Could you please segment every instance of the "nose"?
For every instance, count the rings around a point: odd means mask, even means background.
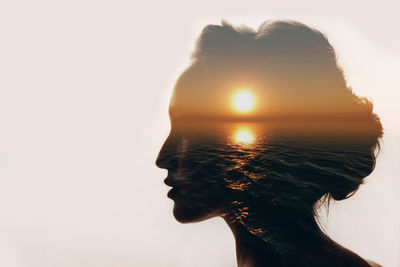
[[[159,153],[155,163],[157,167],[165,169],[167,169],[170,171],[175,171],[177,168],[178,163],[177,160],[177,155],[176,155],[178,148],[178,139],[171,133],[170,133],[163,145]]]

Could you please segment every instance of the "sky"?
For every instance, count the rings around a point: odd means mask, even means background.
[[[362,256],[386,266],[400,266],[400,213],[400,183],[398,178],[400,173],[399,78],[398,72],[400,60],[397,13],[400,4],[394,0],[369,3],[362,1],[218,1],[149,1],[141,3],[132,1],[1,1],[0,7],[0,265],[14,267],[85,266],[179,266],[235,266],[234,238],[222,220],[217,218],[195,224],[180,224],[172,217],[172,201],[166,197],[169,188],[162,183],[167,173],[154,165],[155,158],[169,131],[168,104],[176,80],[189,64],[195,41],[206,24],[219,24],[223,18],[234,25],[244,24],[254,28],[269,19],[294,19],[316,28],[325,33],[335,49],[348,83],[358,95],[373,99],[375,112],[380,116],[385,132],[375,170],[353,198],[332,204],[328,213],[320,211],[324,227],[332,238]]]

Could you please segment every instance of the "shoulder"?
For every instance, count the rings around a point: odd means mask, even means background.
[[[338,244],[338,248],[336,256],[339,262],[341,263],[337,266],[345,266],[364,267],[382,267],[382,266],[374,262],[366,260],[361,257],[356,253]]]
[[[369,263],[367,264],[370,264],[370,266],[375,267],[383,267],[383,266],[375,262],[370,260],[365,260]]]

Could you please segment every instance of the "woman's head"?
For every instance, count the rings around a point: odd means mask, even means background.
[[[368,100],[358,97],[347,86],[342,72],[336,62],[334,50],[323,34],[300,23],[289,21],[265,22],[257,31],[243,27],[235,28],[226,23],[205,27],[198,41],[192,64],[181,76],[176,85],[170,106],[171,131],[157,159],[157,165],[168,170],[167,184],[174,187],[168,195],[175,201],[174,214],[179,221],[185,222],[206,219],[214,216],[230,214],[233,220],[250,220],[251,212],[268,214],[267,210],[279,207],[301,211],[309,210],[322,196],[330,196],[337,200],[346,198],[356,191],[361,182],[373,169],[375,162],[375,148],[379,145],[382,129],[379,119],[372,111],[372,105]],[[232,108],[231,97],[243,90],[250,92],[254,107],[248,112],[241,113]]]

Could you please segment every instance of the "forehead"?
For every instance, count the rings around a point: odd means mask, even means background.
[[[192,66],[183,73],[180,76],[175,86],[169,107],[169,112],[171,117],[179,117],[179,116],[191,114],[191,115],[203,113],[205,109],[209,108],[212,104],[212,99],[216,99],[216,95],[218,92],[218,86],[216,86],[216,82],[211,80],[205,73],[204,69],[197,66]]]

